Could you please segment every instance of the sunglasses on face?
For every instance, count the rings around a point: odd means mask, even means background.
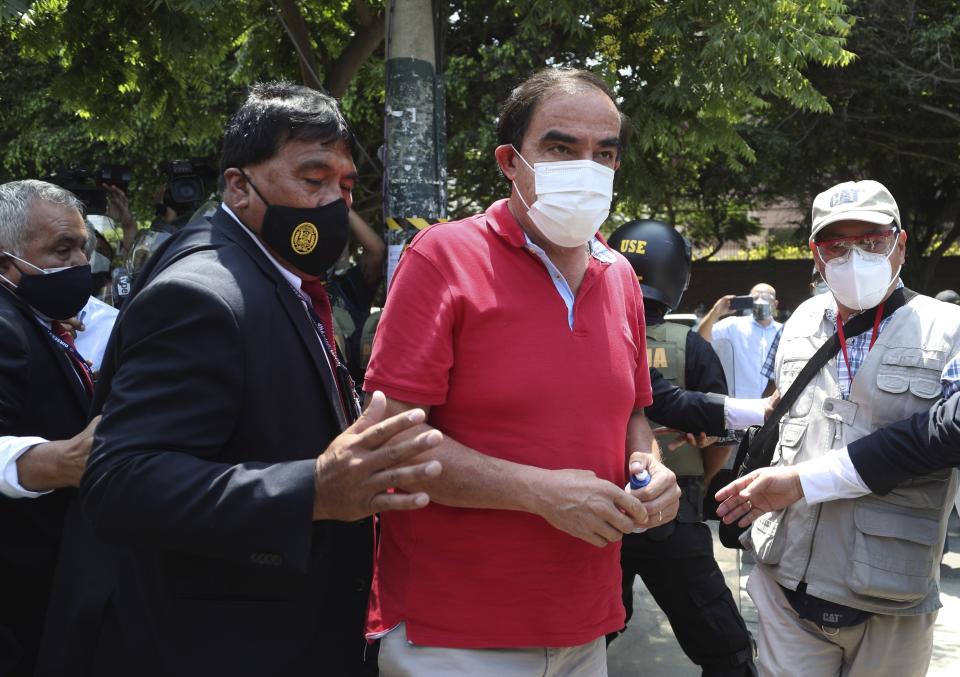
[[[858,249],[865,253],[876,254],[886,256],[890,254],[896,243],[899,229],[893,228],[885,231],[863,235],[842,237],[813,242],[812,246],[817,252],[823,261],[827,261],[845,256],[853,249]]]

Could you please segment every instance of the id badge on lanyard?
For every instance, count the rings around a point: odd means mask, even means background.
[[[84,375],[79,375],[83,382],[85,387],[92,391],[94,381],[92,372],[86,361],[76,349],[54,333],[49,327],[42,323],[38,322],[40,326],[59,347],[71,358],[71,362],[84,371]]]
[[[311,304],[308,302],[304,304],[317,332],[324,352],[332,368],[338,393],[345,413],[345,417],[349,424],[356,420],[360,415],[362,408],[356,389],[355,384],[348,370],[339,358],[336,344],[328,339],[326,331],[321,320],[313,309]],[[304,300],[301,294],[291,287],[301,302]]]

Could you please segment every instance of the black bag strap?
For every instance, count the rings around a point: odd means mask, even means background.
[[[803,368],[759,431],[753,437],[742,463],[735,464],[734,468],[740,468],[738,476],[769,465],[772,460],[773,451],[772,447],[766,455],[762,453],[771,436],[779,430],[779,422],[798,398],[817,372],[841,349],[839,335],[836,331],[816,352]],[[861,334],[872,327],[875,319],[875,312],[865,311],[851,318],[843,325],[845,338],[851,338]],[[902,287],[897,289],[886,299],[881,319],[888,317],[917,294],[912,291]]]

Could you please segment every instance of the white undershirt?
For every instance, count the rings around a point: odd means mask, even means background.
[[[806,501],[811,505],[835,499],[855,498],[872,493],[860,476],[850,458],[847,448],[844,447],[826,455],[799,463],[795,467],[798,472]],[[752,425],[763,425],[766,399],[742,399],[728,397],[724,398],[724,411],[727,430],[742,430]]]

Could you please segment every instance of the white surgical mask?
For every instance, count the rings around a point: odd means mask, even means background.
[[[550,242],[560,247],[576,247],[584,245],[594,237],[609,213],[612,196],[614,170],[589,160],[579,160],[535,163],[532,168],[514,147],[516,154],[534,173],[537,199],[532,205],[528,204],[518,189],[517,193],[527,210],[530,219]]]
[[[852,248],[848,255],[825,262],[824,275],[825,281],[839,303],[850,309],[860,311],[875,307],[882,301],[892,280],[899,274],[899,270],[892,276],[888,259],[896,248],[895,245],[887,255],[867,253],[857,248]]]

